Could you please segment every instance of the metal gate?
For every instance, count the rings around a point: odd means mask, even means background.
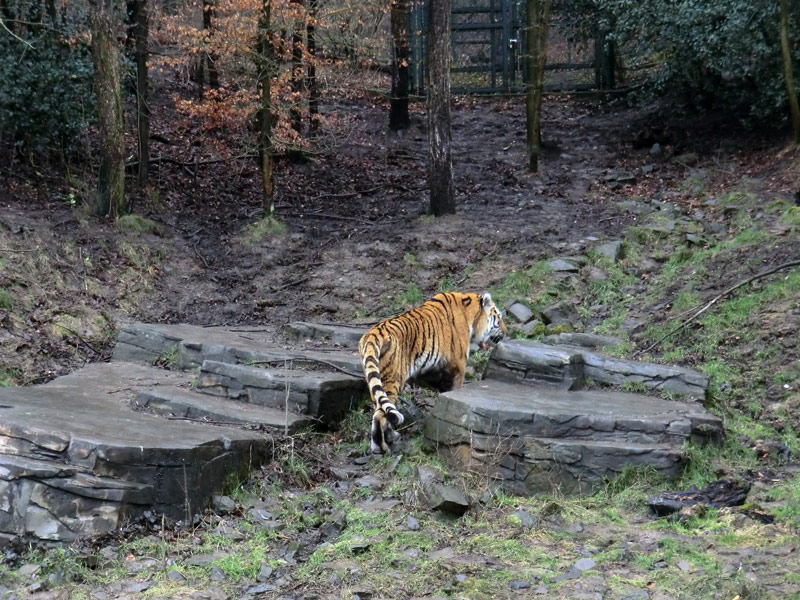
[[[521,92],[525,87],[525,0],[451,0],[451,89],[453,93],[491,94]],[[594,42],[576,45],[570,21],[554,11],[549,28],[545,88],[549,90],[559,89],[576,90],[596,87],[599,75]],[[416,0],[410,3],[409,20],[409,39],[411,56],[409,90],[412,94],[425,95],[425,64],[427,52],[427,8],[425,0]]]

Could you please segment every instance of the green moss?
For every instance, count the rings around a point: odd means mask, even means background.
[[[4,288],[0,288],[0,310],[11,311],[13,307],[13,299],[11,294],[8,290]]]
[[[282,234],[286,231],[286,225],[273,215],[270,215],[244,228],[241,238],[243,243],[248,246],[254,246],[259,244],[266,239]]]
[[[130,214],[118,217],[116,223],[117,228],[124,231],[139,233],[156,233],[160,230],[158,224],[150,219],[134,214]]]

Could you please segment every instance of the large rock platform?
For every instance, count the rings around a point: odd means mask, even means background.
[[[15,540],[64,542],[113,530],[148,511],[188,522],[238,473],[243,475],[266,459],[273,446],[270,435],[291,433],[301,426],[333,423],[364,398],[366,390],[357,353],[317,342],[310,347],[296,341],[291,343],[259,328],[208,328],[186,325],[123,325],[112,363],[96,363],[45,384],[24,388],[0,388],[0,546]]]
[[[440,395],[425,426],[425,436],[440,451],[472,469],[480,470],[514,493],[526,495],[555,490],[565,493],[588,493],[629,466],[651,467],[670,479],[676,477],[685,462],[683,444],[690,440],[703,444],[718,439],[722,433],[721,421],[696,402],[683,402],[605,388],[581,389],[590,381],[618,385],[629,381],[653,390],[704,398],[709,379],[691,370],[615,359],[576,346],[553,346],[527,341],[501,342],[491,356],[484,380]]]

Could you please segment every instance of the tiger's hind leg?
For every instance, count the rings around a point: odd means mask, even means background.
[[[400,437],[396,430],[404,421],[404,417],[396,407],[395,403],[400,387],[395,381],[384,382],[384,387],[389,400],[378,406],[373,414],[371,433],[371,449],[373,453],[382,453],[391,454],[391,445]]]

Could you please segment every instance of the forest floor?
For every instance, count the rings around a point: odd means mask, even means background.
[[[154,165],[152,187],[134,194],[133,216],[114,222],[90,217],[81,202],[90,193],[89,176],[56,174],[43,166],[13,163],[0,178],[0,385],[32,384],[109,356],[118,322],[125,320],[278,326],[295,319],[365,324],[405,309],[442,290],[491,291],[500,305],[518,299],[536,312],[560,299],[575,305],[585,329],[622,337],[621,354],[693,366],[712,376],[711,408],[724,419],[729,436],[718,448],[686,448],[692,460],[682,481],[669,484],[634,472],[587,499],[512,497],[441,463],[411,436],[400,458],[365,459],[368,406],[336,432],[307,434],[283,443],[283,457],[231,491],[233,507],[221,504],[188,530],[163,529],[160,521],[136,523],[120,535],[59,550],[9,550],[0,569],[0,594],[46,598],[371,598],[386,597],[701,598],[799,598],[800,450],[800,269],[787,266],[728,295],[680,331],[649,347],[723,291],[755,274],[800,258],[800,155],[777,134],[751,134],[724,119],[675,115],[660,109],[549,96],[542,125],[548,146],[540,175],[526,172],[524,100],[457,99],[453,107],[453,151],[458,213],[438,220],[427,215],[425,119],[421,106],[412,106],[412,127],[401,137],[387,131],[384,101],[365,97],[329,104],[326,147],[302,163],[280,159],[274,216],[263,213],[254,159],[241,159],[242,141],[179,114],[165,97],[154,121],[154,153],[174,160]],[[643,500],[661,490],[708,483],[724,476],[747,480],[753,487],[746,507],[730,512],[710,510],[680,520],[654,519]],[[419,479],[432,471],[467,489],[473,502],[467,516],[455,520],[431,513],[418,502]],[[623,240],[626,253],[616,263],[592,251],[606,240]],[[568,257],[579,266],[576,272],[552,272],[545,260]],[[271,516],[258,523],[252,511]]]

